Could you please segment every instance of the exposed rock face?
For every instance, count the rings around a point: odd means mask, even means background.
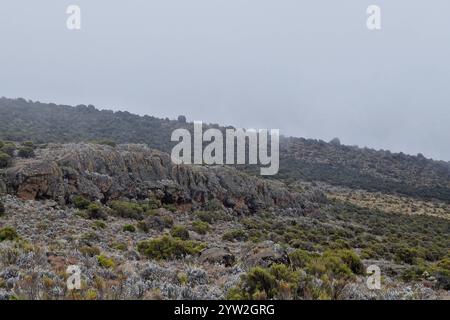
[[[229,267],[233,265],[235,261],[235,256],[231,253],[229,249],[223,248],[213,247],[215,248],[210,248],[206,249],[201,253],[200,257],[200,261],[215,264],[217,263]]]
[[[248,253],[244,259],[246,264],[251,267],[255,266],[268,267],[275,263],[289,264],[289,257],[287,252],[280,245],[275,243],[271,241],[266,241],[251,249]]]
[[[182,165],[173,165],[169,155],[149,148],[143,145],[121,145],[114,148],[109,146],[94,144],[52,144],[43,149],[36,150],[36,159],[17,160],[12,168],[6,171],[6,183],[13,193],[24,199],[53,199],[60,202],[68,201],[73,195],[80,194],[103,201],[123,197],[142,199],[154,196],[166,203],[188,203],[195,202],[202,203],[214,198],[237,211],[254,211],[273,206],[282,207],[305,207],[305,198],[299,194],[289,192],[282,183],[268,181],[242,173],[230,167],[218,166],[213,167]]]

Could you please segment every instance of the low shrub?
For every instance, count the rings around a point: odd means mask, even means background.
[[[11,156],[1,151],[0,152],[0,169],[2,168],[6,168],[10,166],[12,161],[12,160]]]
[[[104,221],[100,220],[95,220],[97,221],[94,221],[92,225],[94,229],[98,230],[99,229],[105,229],[106,227],[106,223]]]
[[[35,155],[33,148],[25,146],[23,146],[19,148],[18,152],[18,156],[22,158],[33,158]]]
[[[20,144],[25,147],[34,148],[34,143],[31,141],[25,141]]]
[[[84,255],[85,256],[89,257],[93,257],[99,255],[100,255],[100,250],[98,247],[92,246],[84,246],[79,249],[80,253]]]
[[[122,242],[115,242],[111,244],[111,248],[121,251],[126,251],[127,249],[127,244]]]
[[[19,239],[19,237],[15,229],[11,227],[3,227],[5,228],[0,228],[0,242],[8,240],[11,241]]]
[[[205,244],[196,241],[182,240],[178,238],[174,238],[167,236],[162,236],[162,237],[144,241],[139,242],[137,248],[140,253],[150,258],[160,260],[172,259],[174,258],[178,259],[188,255],[195,255],[201,252],[206,246]]]
[[[0,151],[10,156],[11,157],[13,157],[16,149],[16,147],[13,143],[9,142],[4,142],[2,148],[1,146]]]
[[[278,299],[294,299],[299,298],[299,286],[301,283],[301,276],[299,272],[295,271],[283,264],[275,264],[268,268],[254,267],[248,271],[245,275],[241,276],[241,281],[237,286],[229,291],[227,298],[231,300]]]
[[[189,233],[187,229],[185,227],[181,226],[174,226],[171,231],[171,233],[172,237],[177,238],[184,240],[188,240],[189,238]]]
[[[209,232],[210,230],[210,226],[207,222],[199,221],[194,221],[192,224],[192,226],[193,230],[199,234],[203,235]]]
[[[137,230],[136,229],[133,225],[128,224],[128,225],[123,226],[122,230],[125,232],[129,232],[133,233]]]
[[[86,208],[87,216],[90,219],[96,219],[96,220],[100,219],[105,220],[107,219],[107,215],[101,205],[97,203],[92,203]]]
[[[126,201],[122,201],[116,200],[117,201],[113,201],[110,203],[110,207],[112,210],[112,214],[124,218],[128,218],[140,220],[143,219],[143,215],[144,209],[137,203],[130,202]]]
[[[219,211],[200,211],[196,213],[197,218],[202,221],[207,223],[212,224],[217,221],[224,220],[225,220],[225,216],[223,212]]]
[[[77,208],[83,210],[87,209],[91,202],[83,196],[79,195],[75,196],[74,196],[72,200],[73,205]]]
[[[108,258],[108,257],[102,254],[97,257],[97,260],[100,266],[104,268],[111,269],[109,268],[114,268],[115,264],[115,262],[112,258]]]
[[[222,237],[222,239],[226,241],[246,241],[248,240],[248,236],[244,230],[240,229],[236,229],[226,232]]]
[[[311,261],[313,257],[314,256],[310,253],[304,250],[300,249],[298,249],[289,254],[290,261],[293,268],[297,269],[301,269],[306,267]]]

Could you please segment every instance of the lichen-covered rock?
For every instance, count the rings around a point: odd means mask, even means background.
[[[258,266],[263,267],[270,267],[273,263],[289,264],[289,257],[287,252],[280,245],[275,243],[271,241],[266,241],[259,244],[250,250],[246,255],[244,259],[246,265],[250,267]]]
[[[231,267],[235,262],[235,256],[226,248],[222,248],[215,247],[211,248],[208,248],[201,252],[200,259],[201,262],[206,262],[214,264],[218,263],[228,267]]]
[[[145,199],[152,195],[165,203],[181,204],[194,202],[202,204],[216,198],[227,207],[233,207],[236,211],[255,212],[272,206],[305,208],[305,199],[301,194],[289,192],[283,183],[264,180],[238,171],[231,167],[221,166],[213,166],[173,165],[169,155],[149,148],[144,145],[120,145],[116,147],[94,144],[49,144],[46,148],[37,149],[35,159],[22,159],[15,161],[14,166],[6,171],[6,183],[13,192],[22,199],[53,199],[59,202],[67,201],[76,194],[81,194],[95,200],[106,201],[123,197],[130,198]]]

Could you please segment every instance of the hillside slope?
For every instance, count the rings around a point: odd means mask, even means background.
[[[429,160],[420,155],[413,156],[363,148],[353,147],[309,139],[281,137],[281,161],[279,174],[272,178],[290,181],[301,180],[326,182],[334,185],[387,193],[397,193],[417,198],[450,201],[450,166],[449,162]],[[23,99],[12,99],[0,98],[0,139],[16,141],[32,140],[37,143],[57,142],[62,143],[108,139],[118,143],[144,143],[155,149],[169,153],[173,145],[170,141],[171,132],[180,127],[191,129],[192,124],[181,121],[134,115],[128,112],[99,111],[92,106],[81,106],[73,107],[27,101]],[[253,173],[252,168],[247,168],[248,172]]]

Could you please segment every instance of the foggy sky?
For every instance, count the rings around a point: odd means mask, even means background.
[[[2,0],[0,4],[0,96],[15,97],[66,104],[92,104],[101,109],[126,110],[134,113],[174,118],[183,113],[189,119],[247,128],[279,128],[282,134],[329,140],[337,136],[346,144],[386,149],[414,154],[419,152],[436,159],[450,160],[450,1],[446,0],[326,0],[132,0],[128,1],[98,0]],[[82,31],[69,31],[66,27],[66,7],[71,4],[80,5],[82,12]],[[373,32],[366,28],[366,8],[373,3],[382,8],[382,30]]]

